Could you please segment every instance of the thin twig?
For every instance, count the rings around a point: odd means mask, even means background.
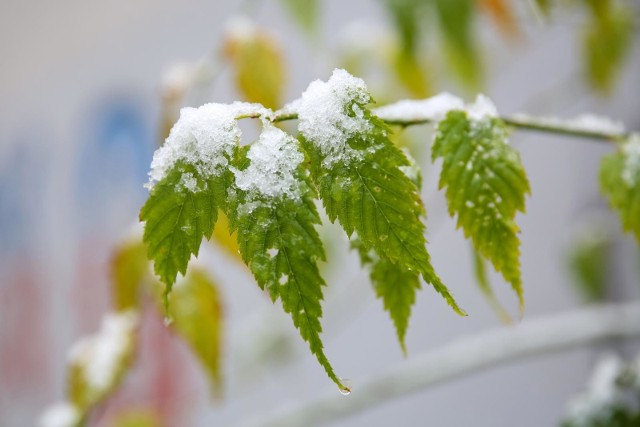
[[[508,117],[504,116],[500,119],[507,125],[520,130],[528,130],[592,139],[600,140],[610,142],[614,142],[622,140],[630,136],[626,133],[596,131],[591,129],[565,125],[560,121],[553,123],[549,122],[542,118],[530,117]],[[434,121],[430,119],[407,119],[405,120],[396,119],[392,120],[384,120],[386,124],[406,127],[416,125],[429,124]],[[297,113],[287,113],[279,114],[277,113],[272,119],[273,123],[298,119]],[[257,118],[260,114],[252,114],[239,117],[240,118]]]
[[[580,309],[566,313],[531,320],[512,327],[504,327],[460,340],[396,366],[362,384],[355,384],[353,393],[347,397],[343,396],[336,390],[324,396],[300,406],[282,410],[267,416],[263,415],[242,425],[242,427],[260,427],[317,426],[364,410],[411,393],[427,389],[435,385],[466,375],[506,363],[536,355],[556,352],[611,338],[626,338],[640,336],[640,301],[630,303],[606,305]]]

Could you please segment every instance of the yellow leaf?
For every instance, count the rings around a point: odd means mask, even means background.
[[[286,76],[283,55],[281,47],[274,38],[265,32],[254,28],[250,23],[242,24],[242,28],[230,31],[223,47],[223,54],[230,62],[233,68],[234,78],[238,89],[247,101],[260,103],[269,108],[275,109],[280,106]]]

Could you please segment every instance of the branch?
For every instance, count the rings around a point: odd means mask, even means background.
[[[396,366],[362,384],[357,385],[349,397],[342,396],[336,391],[297,407],[284,409],[267,416],[262,416],[242,425],[242,427],[286,427],[319,425],[360,412],[366,409],[411,393],[427,389],[435,385],[495,366],[537,355],[556,352],[612,338],[626,338],[640,336],[640,301],[630,303],[606,305],[580,309],[570,312],[531,320],[512,327],[500,328],[457,341]]]
[[[623,131],[621,126],[616,128],[614,123],[607,123],[608,126],[598,128],[579,121],[574,119],[565,120],[543,117],[538,117],[521,114],[510,116],[501,116],[500,119],[509,126],[521,130],[527,130],[584,138],[600,140],[611,142],[619,141],[627,138],[629,134]],[[404,127],[433,123],[434,119],[428,118],[386,119],[382,117],[385,122],[390,125],[398,125]],[[283,113],[277,112],[272,119],[273,122],[279,122],[293,120],[298,118],[297,114],[289,112]],[[245,115],[238,118],[259,118],[259,114]],[[604,118],[597,118],[604,121],[609,120]]]

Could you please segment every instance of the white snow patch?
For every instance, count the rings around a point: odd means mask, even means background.
[[[498,117],[498,112],[496,106],[490,98],[483,94],[479,94],[476,98],[475,102],[466,106],[467,115],[471,120],[480,121],[487,118],[491,118]]]
[[[258,34],[258,30],[255,24],[249,17],[245,16],[236,16],[228,20],[225,30],[225,34],[229,37],[235,40],[250,40],[255,38]]]
[[[80,413],[77,407],[69,402],[61,402],[53,405],[46,409],[39,419],[38,425],[41,427],[72,427],[76,426],[80,419]]]
[[[618,404],[624,404],[625,399],[624,394],[616,385],[616,381],[623,372],[624,368],[623,362],[616,355],[610,354],[602,358],[597,365],[587,387],[586,391],[569,402],[568,411],[568,419],[576,426],[585,426],[592,425],[593,420],[598,419],[608,419],[610,408]]]
[[[358,133],[366,133],[371,129],[371,125],[363,116],[363,110],[355,104],[368,104],[371,99],[364,81],[351,75],[347,71],[340,69],[335,69],[327,82],[317,80],[312,82],[299,99],[284,108],[283,111],[297,112],[299,120],[299,130],[305,138],[317,147],[324,157],[323,165],[329,167],[335,163],[352,161],[360,157],[360,153],[350,147],[347,142],[349,138]],[[352,112],[355,117],[349,116]],[[350,113],[347,109],[352,108]]]
[[[374,112],[377,116],[386,121],[415,121],[426,120],[436,122],[443,120],[447,113],[452,110],[463,110],[465,107],[464,101],[460,98],[445,92],[435,96],[421,100],[404,100],[375,109]]]
[[[271,118],[272,112],[258,104],[236,102],[232,104],[209,103],[197,108],[188,107],[181,110],[179,119],[173,127],[164,145],[155,152],[151,165],[150,178],[147,188],[152,188],[155,182],[162,180],[175,165],[180,161],[193,165],[200,176],[204,179],[217,175],[228,165],[228,159],[232,152],[234,146],[239,143],[241,132],[238,126],[236,118],[245,115],[260,115]]]
[[[570,131],[575,131],[589,133],[599,133],[617,135],[623,135],[626,131],[623,123],[604,116],[588,113],[577,116],[573,118],[565,119],[545,116],[541,117],[531,116],[527,114],[520,113],[512,115],[511,119],[522,122],[529,123],[536,125],[547,126],[560,127]]]
[[[119,313],[111,313],[104,316],[102,321],[101,330],[96,334],[80,339],[71,349],[68,356],[71,363],[78,364],[91,390],[102,391],[108,388],[114,379],[118,366],[131,343],[131,337],[138,322],[138,315],[133,309]]]
[[[621,176],[624,182],[630,187],[634,187],[640,178],[640,134],[633,134],[626,143],[624,143],[622,150],[625,156],[625,161]]]
[[[233,169],[237,187],[247,192],[249,201],[253,201],[257,197],[277,198],[282,196],[293,199],[300,198],[299,185],[294,172],[304,160],[304,155],[298,149],[296,140],[291,136],[268,122],[264,120],[263,129],[258,140],[252,144],[247,154],[250,164],[244,171]]]
[[[497,117],[498,113],[494,103],[486,96],[482,94],[478,95],[474,103],[467,104],[460,98],[445,92],[435,96],[421,100],[404,100],[385,106],[375,109],[374,112],[377,116],[386,121],[396,122],[411,121],[428,121],[436,123],[444,119],[446,115],[449,111],[457,110],[466,111],[470,120],[480,121],[488,117]]]
[[[184,188],[189,192],[194,193],[200,190],[198,186],[197,180],[193,174],[189,172],[187,172],[182,175],[180,183],[177,186],[176,191],[181,192]]]

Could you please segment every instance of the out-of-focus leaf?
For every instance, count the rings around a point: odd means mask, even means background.
[[[131,410],[127,410],[117,415],[110,424],[111,427],[161,427],[163,424],[158,414],[156,414],[152,409],[135,409]]]
[[[551,0],[535,0],[536,5],[541,12],[542,12],[544,16],[548,17],[550,13],[551,9]]]
[[[280,0],[281,3],[290,14],[294,18],[296,22],[308,35],[312,36],[316,34],[318,29],[318,18],[320,14],[320,5],[318,0]]]
[[[439,27],[444,39],[448,59],[452,68],[463,82],[472,89],[477,89],[481,81],[481,73],[479,57],[474,39],[473,28],[474,17],[476,12],[474,0],[435,0]]]
[[[611,248],[609,239],[607,237],[606,233],[599,229],[592,229],[577,238],[570,249],[568,257],[568,263],[577,289],[583,298],[589,302],[599,302],[604,300],[606,288],[606,277],[608,260],[608,256]]]
[[[430,84],[427,78],[427,73],[425,68],[415,56],[403,51],[398,50],[394,57],[393,64],[393,69],[394,73],[397,78],[407,90],[412,97],[421,98],[425,98],[430,94],[431,90]]]
[[[410,56],[415,56],[417,49],[421,32],[421,25],[424,21],[425,15],[425,7],[429,3],[422,0],[383,0],[384,4],[392,18],[398,33],[401,44],[401,49],[404,54]]]
[[[101,329],[98,333],[81,339],[74,344],[69,354],[69,363],[67,375],[67,394],[70,402],[76,406],[84,416],[97,404],[116,390],[122,382],[132,363],[135,350],[136,334],[138,323],[138,313],[134,309],[121,312],[108,314],[103,319]]]
[[[588,79],[595,89],[607,93],[612,87],[621,67],[631,50],[635,11],[631,8],[620,5],[608,0],[584,0],[591,11],[591,17],[584,36],[584,52],[586,64],[586,72]]]
[[[480,289],[494,311],[503,323],[508,324],[512,323],[513,321],[512,317],[500,303],[493,290],[487,274],[485,261],[476,250],[472,248],[474,267],[474,273]]]
[[[130,238],[120,244],[116,249],[113,255],[111,262],[112,295],[114,307],[117,311],[121,311],[134,308],[138,308],[140,287],[147,276],[149,271],[149,266],[146,254],[146,247],[143,242],[141,232],[140,234]]]
[[[246,101],[259,103],[269,108],[275,109],[280,106],[286,75],[283,55],[281,47],[277,41],[268,34],[253,27],[251,23],[246,23],[229,32],[223,49],[225,56],[231,61],[235,82]]]
[[[517,21],[510,2],[507,0],[478,0],[480,6],[486,10],[491,16],[505,36],[510,37],[515,37],[519,36],[520,32]]]
[[[169,313],[170,325],[189,345],[204,369],[210,383],[213,397],[218,397],[222,396],[222,389],[223,381],[221,365],[223,318],[223,308],[217,284],[202,270],[193,265],[189,270],[185,278],[177,281],[169,297],[170,308]]]
[[[622,142],[615,153],[609,154],[602,159],[600,170],[601,191],[608,197],[612,207],[619,212],[624,231],[632,232],[640,244],[640,134],[634,134]]]
[[[224,213],[220,212],[213,232],[212,239],[229,254],[242,263],[242,259],[239,252],[239,247],[235,233],[231,233],[229,229],[229,225],[227,216]]]

